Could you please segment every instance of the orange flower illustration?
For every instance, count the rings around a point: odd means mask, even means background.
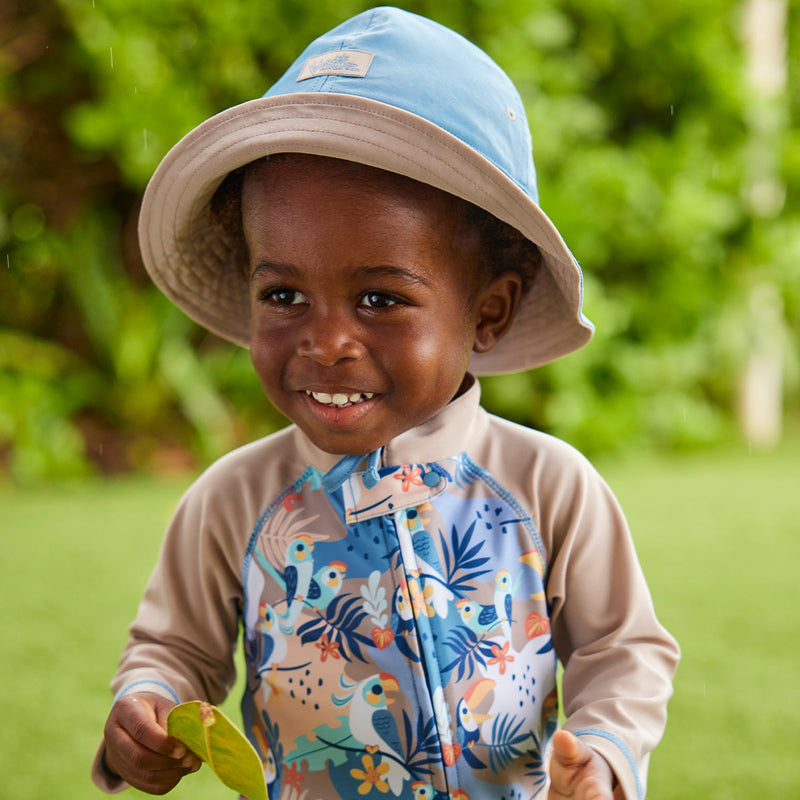
[[[325,632],[321,637],[320,641],[315,643],[315,647],[321,650],[321,661],[325,662],[328,656],[330,656],[336,659],[340,659],[341,655],[338,651],[339,647],[339,643],[330,641],[327,634]]]
[[[393,478],[402,481],[402,491],[406,493],[413,484],[419,486],[424,485],[421,477],[422,471],[420,467],[416,467],[404,466],[400,474],[395,474]]]
[[[382,763],[376,767],[371,755],[367,754],[362,756],[362,760],[363,770],[355,768],[350,770],[350,774],[354,778],[362,781],[358,788],[359,794],[364,795],[368,794],[374,786],[379,792],[386,794],[389,790],[388,783],[382,778],[389,772],[389,764]]]
[[[408,588],[413,610],[416,617],[424,615],[431,619],[436,613],[433,605],[429,602],[434,593],[434,587],[430,584],[426,585],[420,592],[419,583],[413,578],[408,581]]]
[[[296,763],[292,763],[290,767],[284,767],[281,773],[281,779],[284,783],[292,786],[298,793],[301,789],[301,785],[304,780],[304,776],[298,772],[297,765]]]
[[[491,665],[495,664],[499,664],[499,671],[502,676],[505,672],[506,664],[514,661],[516,657],[508,654],[510,642],[506,642],[502,648],[502,649],[496,644],[492,645],[491,650],[493,657],[488,659],[487,663]]]

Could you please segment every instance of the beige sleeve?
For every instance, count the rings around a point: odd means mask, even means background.
[[[238,632],[238,619],[242,604],[240,570],[248,530],[243,531],[244,540],[237,549],[231,531],[235,529],[235,517],[227,517],[217,497],[195,485],[180,504],[167,531],[158,560],[129,633],[129,638],[111,687],[116,695],[141,687],[142,691],[170,690],[177,703],[198,698],[218,703],[226,696],[235,679],[234,654]]]
[[[240,571],[249,532],[254,522],[253,511],[241,493],[231,490],[230,481],[220,481],[217,467],[217,477],[204,475],[189,489],[175,512],[164,539],[159,557],[129,632],[129,637],[111,686],[115,699],[129,692],[153,692],[180,702],[197,699],[218,703],[224,699],[235,681],[234,655],[238,634],[240,610],[243,604]],[[115,780],[101,766],[105,745],[101,742],[92,767],[92,777],[97,786],[108,793],[125,788],[125,784]]]
[[[676,642],[658,621],[624,516],[608,486],[582,457],[568,479],[551,488],[555,495],[543,514],[542,527],[547,533],[551,555],[547,587],[556,650],[565,666],[563,681],[563,697],[566,728],[601,754],[611,764],[627,800],[644,797],[649,753],[659,742],[666,724],[667,702],[672,692],[672,679],[680,656]]]
[[[546,583],[554,646],[564,667],[562,699],[567,728],[602,755],[611,764],[626,800],[637,800],[645,795],[649,754],[663,735],[674,673],[680,656],[676,642],[657,620],[625,517],[612,492],[594,468],[577,450],[557,439],[492,416],[484,447],[476,453],[476,460],[496,476],[529,510],[538,527],[548,559]]]

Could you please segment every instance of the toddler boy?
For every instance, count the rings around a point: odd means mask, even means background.
[[[200,763],[164,732],[164,719],[174,703],[195,699],[221,702],[234,681],[233,655],[240,626],[247,666],[243,726],[261,758],[270,798],[354,798],[372,793],[407,798],[638,798],[644,795],[648,754],[662,735],[678,647],[657,621],[622,513],[606,485],[579,454],[556,439],[489,415],[480,407],[477,375],[518,371],[546,363],[587,343],[593,329],[581,313],[581,271],[537,202],[529,135],[520,99],[507,77],[479,49],[440,25],[396,9],[379,7],[346,22],[314,42],[265,97],[232,108],[198,126],[167,155],[146,190],[139,238],[147,269],[167,296],[209,329],[247,347],[266,395],[294,424],[221,458],[190,487],[174,516],[112,687],[117,694],[94,767],[95,781],[110,792],[129,784],[161,795]],[[564,731],[558,732],[557,657],[563,664]]]

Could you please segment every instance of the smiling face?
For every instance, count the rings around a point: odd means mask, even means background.
[[[299,426],[315,445],[330,453],[357,454],[369,453],[399,434],[431,418],[460,392],[473,349],[488,350],[507,328],[519,298],[519,281],[513,274],[476,286],[477,241],[465,231],[451,197],[430,187],[376,170],[321,157],[293,155],[254,165],[247,174],[242,193],[242,221],[249,254],[251,309],[251,358],[265,392],[276,407]]]

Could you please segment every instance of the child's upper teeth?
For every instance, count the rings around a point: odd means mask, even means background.
[[[316,401],[323,404],[341,406],[358,403],[372,398],[375,393],[367,392],[368,393],[357,392],[349,394],[341,393],[336,393],[332,395],[328,393],[322,392],[307,391]]]

